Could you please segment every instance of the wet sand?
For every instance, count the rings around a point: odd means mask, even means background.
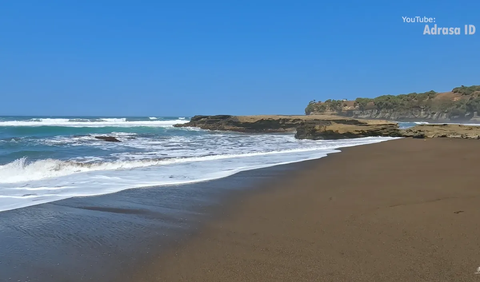
[[[376,144],[342,149],[342,153],[334,154],[322,159],[303,163],[295,170],[286,172],[255,190],[239,193],[214,210],[216,217],[205,222],[195,235],[139,268],[130,281],[369,281],[480,281],[480,275],[474,274],[480,264],[480,161],[480,142],[476,140],[456,140],[442,139],[428,140],[402,139]]]
[[[174,248],[194,235],[203,222],[210,220],[217,209],[223,209],[228,203],[225,199],[246,193],[251,189],[262,187],[261,183],[293,170],[301,170],[305,163],[298,163],[242,172],[229,177],[211,181],[185,185],[144,188],[125,190],[117,193],[90,197],[78,197],[4,212],[0,212],[0,281],[43,282],[84,282],[88,281],[109,282],[133,281],[138,269],[159,258],[168,250]]]

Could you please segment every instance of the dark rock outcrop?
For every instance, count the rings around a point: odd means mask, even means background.
[[[320,125],[312,123],[305,123],[297,128],[296,138],[301,139],[311,139],[315,140],[324,139],[339,139],[354,138],[374,136],[390,137],[425,138],[448,138],[471,139],[480,139],[480,126],[470,126],[455,124],[436,124],[418,125],[414,127],[400,130],[396,124],[377,124],[355,125],[356,126],[337,124],[333,123],[329,125]]]
[[[116,138],[112,136],[95,136],[96,139],[105,140],[103,141],[112,142],[122,142]]]
[[[176,127],[196,127],[209,130],[221,130],[241,132],[282,132],[295,131],[296,126],[302,122],[302,119],[298,118],[270,116],[242,116],[220,115],[213,116],[194,116],[188,123],[173,125]]]
[[[401,131],[402,137],[423,138],[450,138],[473,139],[480,139],[480,126],[471,126],[455,124],[427,124],[425,125],[418,125],[414,127],[402,130]]]
[[[189,123],[174,125],[177,127],[196,127],[209,130],[217,130],[253,133],[296,132],[295,137],[298,139],[311,139],[315,140],[330,139],[341,139],[367,137],[401,137],[424,138],[453,138],[480,139],[480,126],[470,126],[455,124],[434,124],[418,125],[412,128],[400,130],[397,123],[383,120],[372,120],[354,119],[345,117],[321,115],[295,116],[277,116],[273,115],[263,116],[242,116],[218,115],[216,116],[194,116]]]
[[[329,122],[328,124],[319,124],[307,122],[298,127],[295,136],[298,139],[310,139],[317,140],[330,139],[328,140],[337,139],[342,139],[378,136],[387,137],[400,137],[401,135],[398,124],[392,123],[366,123],[368,122],[353,125],[351,124],[345,124],[333,122]]]
[[[295,132],[298,128],[306,123],[310,124],[321,125],[339,124],[355,126],[369,124],[369,121],[361,121],[349,118],[334,116],[287,116],[273,115],[251,116],[241,116],[218,115],[214,116],[194,116],[189,123],[173,125],[176,127],[195,127],[210,130],[218,130],[242,132],[253,133],[263,133],[267,132],[271,133],[278,132]],[[374,121],[374,123],[379,123],[379,121]]]
[[[374,120],[360,120],[343,117],[333,116],[277,116],[273,115],[265,116],[240,116],[219,115],[215,116],[196,116],[191,119],[189,123],[176,125],[176,127],[196,127],[211,130],[220,130],[252,133],[295,132],[298,139],[332,139],[353,138],[371,136],[399,136],[399,129],[396,123]]]

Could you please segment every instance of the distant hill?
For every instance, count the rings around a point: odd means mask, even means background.
[[[358,98],[354,101],[342,100],[311,101],[305,109],[306,115],[317,114],[323,114],[344,116],[356,118],[378,119],[382,119],[402,121],[465,121],[480,122],[477,112],[480,113],[480,85],[466,86],[461,85],[448,92],[438,93],[432,90],[428,92],[393,95],[385,95],[374,98]]]

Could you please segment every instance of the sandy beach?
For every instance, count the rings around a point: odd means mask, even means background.
[[[98,281],[104,282],[197,281],[477,281],[480,277],[474,273],[480,265],[480,252],[477,245],[480,228],[476,223],[480,219],[478,182],[479,144],[477,140],[431,139],[401,139],[375,144],[348,148],[320,159],[242,172],[226,178],[186,185],[132,189],[102,196],[79,197],[3,212],[0,217],[0,281],[71,282]]]
[[[348,148],[322,159],[301,163],[301,169],[288,172],[257,189],[238,194],[228,199],[228,203],[214,210],[217,217],[206,222],[195,235],[150,263],[146,263],[129,281],[477,281],[480,276],[474,274],[480,264],[478,241],[480,213],[480,190],[478,186],[480,157],[478,140],[434,139],[430,140],[402,139],[377,144]]]

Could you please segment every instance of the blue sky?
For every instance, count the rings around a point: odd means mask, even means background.
[[[480,48],[480,1],[276,1],[140,1],[105,0],[37,1],[0,1],[0,115],[138,115],[253,114],[302,114],[309,100],[348,99],[433,90],[448,91],[457,86],[479,84]],[[476,35],[423,35],[424,23],[403,23],[402,16],[420,16],[435,17],[437,26],[458,27],[473,23],[477,29]]]

